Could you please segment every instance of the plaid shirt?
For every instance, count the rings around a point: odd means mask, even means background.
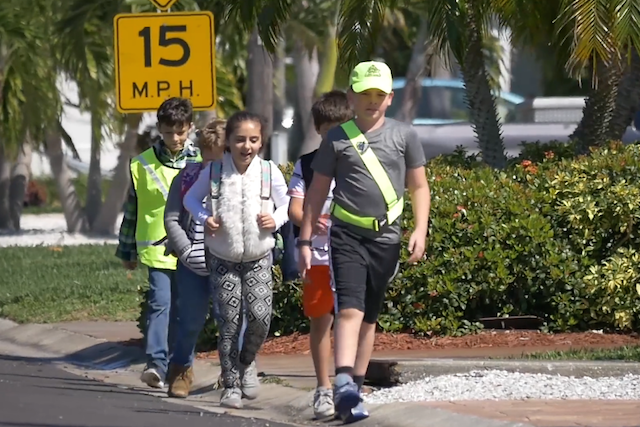
[[[125,261],[137,261],[136,236],[135,238],[138,209],[137,196],[132,182],[124,209],[124,215],[120,229],[119,236],[119,242],[115,256]],[[153,150],[161,163],[166,166],[176,168],[183,168],[187,162],[194,162],[199,153],[193,142],[187,140],[184,149],[174,157],[161,141],[153,145]]]

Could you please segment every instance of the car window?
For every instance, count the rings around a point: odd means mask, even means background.
[[[468,112],[464,100],[464,89],[441,87],[423,87],[422,95],[418,107],[416,118],[450,120],[468,120]],[[399,111],[404,95],[404,88],[394,89],[394,101],[387,111],[387,116],[392,117]]]
[[[416,116],[417,119],[430,119],[451,120],[470,121],[469,111],[465,99],[465,91],[463,88],[441,87],[431,86],[433,87],[424,87]],[[502,122],[512,122],[515,118],[515,105],[503,99],[497,99],[498,116]],[[404,88],[394,89],[394,101],[387,111],[387,117],[393,117],[398,112],[404,95]]]

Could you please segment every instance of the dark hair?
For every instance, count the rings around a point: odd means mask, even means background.
[[[177,125],[182,126],[192,123],[193,119],[193,109],[191,101],[184,98],[175,97],[165,100],[157,110],[157,120],[159,125],[163,124],[167,126],[173,127]]]
[[[311,109],[311,113],[314,121],[314,125],[316,129],[327,123],[344,123],[350,120],[354,117],[354,113],[349,104],[347,96],[345,92],[338,90],[323,93],[314,103]]]
[[[266,144],[266,136],[265,134],[267,125],[266,124],[266,120],[263,116],[247,111],[243,110],[235,113],[227,119],[227,122],[225,131],[225,135],[227,142],[231,142],[230,141],[231,136],[238,126],[242,123],[246,121],[251,121],[259,124],[261,129],[261,135],[263,144]]]

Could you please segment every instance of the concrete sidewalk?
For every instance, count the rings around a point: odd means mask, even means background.
[[[518,426],[559,427],[579,426],[588,427],[623,427],[640,426],[640,401],[474,401],[470,402],[430,402],[383,405],[370,405],[372,417],[358,424],[363,427],[514,427]],[[135,323],[78,322],[53,325],[15,325],[3,320],[0,324],[0,354],[43,358],[62,365],[69,371],[164,398],[166,393],[145,388],[138,379],[144,361],[141,350],[134,346],[124,346],[120,343],[141,338]],[[311,357],[307,355],[259,355],[257,362],[264,386],[260,398],[241,411],[226,411],[218,407],[219,393],[211,387],[216,381],[219,371],[217,359],[197,359],[194,369],[197,377],[192,396],[185,400],[169,399],[213,412],[232,412],[237,415],[270,419],[276,421],[312,425],[327,425],[312,420],[311,400],[315,379]],[[425,362],[435,368],[439,362],[433,358],[448,358],[463,357],[468,360],[460,361],[477,367],[481,365],[482,359],[474,365],[470,359],[483,357],[468,351],[457,356],[443,352],[385,352],[374,355],[381,359],[407,360],[415,364],[420,359],[430,358]],[[501,356],[522,354],[523,350],[511,348]],[[443,363],[459,363],[455,359]]]

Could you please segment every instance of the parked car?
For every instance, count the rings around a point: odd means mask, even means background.
[[[513,158],[519,155],[522,141],[529,142],[567,141],[581,117],[585,98],[577,97],[563,98],[557,97],[526,99],[516,94],[503,92],[495,92],[499,119],[501,123],[506,155]],[[479,151],[469,116],[469,111],[464,101],[465,91],[462,80],[450,80],[425,78],[422,83],[423,91],[416,118],[413,123],[419,135],[426,155],[428,159],[453,152],[457,146],[464,146],[469,153],[478,153]],[[399,108],[406,79],[394,79],[394,102],[387,111],[387,116],[393,117]],[[628,143],[640,140],[640,117],[636,117],[636,125],[631,124],[623,137],[623,142]],[[544,110],[546,114],[545,119],[538,119],[530,114],[524,114],[532,110]]]

